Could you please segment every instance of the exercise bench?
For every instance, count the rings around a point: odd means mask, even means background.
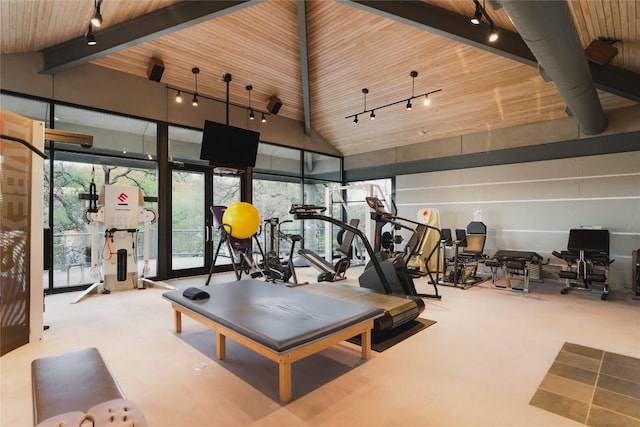
[[[92,425],[96,427],[107,426],[111,427],[126,426],[146,427],[147,423],[142,412],[135,403],[127,399],[99,352],[96,348],[88,348],[33,360],[31,366],[34,426],[40,427],[79,426]]]
[[[541,266],[544,265],[543,257],[535,252],[528,251],[506,250],[499,250],[491,258],[484,260],[484,264],[491,268],[492,280],[492,287],[517,291],[521,291],[525,293],[529,293],[530,275],[530,270],[532,266],[537,266],[538,270],[539,281],[542,282]],[[522,276],[522,287],[514,287],[511,283],[511,278],[515,276]],[[506,280],[506,285],[498,285],[497,272],[499,268],[503,270],[503,276]]]

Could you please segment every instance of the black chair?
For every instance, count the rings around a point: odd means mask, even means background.
[[[464,230],[456,230],[456,232],[461,231],[461,242],[458,248],[462,248],[458,254],[459,258],[469,262],[474,261],[478,261],[486,257],[484,250],[487,234],[487,229],[484,223],[477,221],[473,221],[468,224],[466,231]]]

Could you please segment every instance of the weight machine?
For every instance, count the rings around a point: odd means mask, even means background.
[[[297,234],[286,234],[281,231],[281,225],[294,222],[291,220],[287,220],[280,222],[278,217],[273,217],[263,221],[269,226],[269,250],[260,265],[268,281],[288,283],[292,277],[294,282],[288,286],[297,286],[301,284],[297,282],[297,277],[293,263],[293,257],[296,243],[302,241],[302,236]],[[291,242],[289,254],[287,261],[283,262],[280,257],[280,242],[283,238]],[[267,247],[267,236],[265,232],[265,247]]]
[[[176,288],[161,282],[155,282],[146,278],[149,272],[149,251],[150,225],[157,221],[157,214],[154,210],[143,207],[144,200],[140,188],[128,186],[106,185],[102,188],[100,197],[96,196],[95,183],[91,181],[89,207],[84,214],[85,221],[92,226],[91,263],[91,272],[97,280],[77,298],[71,303],[77,303],[89,295],[99,292],[106,294],[115,291],[133,289],[144,289],[155,285],[172,290]],[[144,264],[140,276],[138,272],[138,227],[143,224],[143,250]],[[102,223],[104,230],[104,238],[102,248],[99,252],[99,228]],[[98,203],[104,205],[100,208],[96,207]]]
[[[565,279],[565,285],[560,293],[565,294],[572,290],[584,291],[594,293],[599,293],[601,300],[606,300],[609,293],[609,265],[615,261],[609,258],[609,230],[586,229],[570,229],[566,251],[552,251],[553,255],[564,260],[567,264],[559,274],[560,278]],[[593,288],[597,283],[602,289]]]
[[[346,270],[350,267],[351,261],[351,252],[353,240],[355,236],[353,232],[349,230],[343,230],[342,237],[342,242],[337,251],[341,257],[334,265],[333,262],[333,257],[329,260],[323,258],[315,252],[309,249],[299,249],[298,254],[310,262],[313,267],[321,271],[317,278],[318,282],[328,281],[332,282],[346,279]],[[354,228],[357,228],[359,224],[359,219],[355,218],[350,221],[349,225]]]
[[[477,276],[477,271],[479,264],[483,262],[488,257],[483,253],[487,235],[487,227],[482,221],[473,221],[468,224],[466,229],[455,229],[455,238],[453,237],[450,229],[443,229],[440,244],[443,255],[443,278],[440,284],[466,289],[487,279]],[[448,249],[453,252],[452,256],[447,256]]]
[[[437,286],[439,278],[439,273],[436,268],[435,278],[429,266],[431,258],[435,255],[439,258],[441,234],[439,229],[431,225],[396,216],[389,213],[382,202],[375,197],[366,197],[367,205],[372,209],[371,218],[376,224],[376,231],[373,250],[383,269],[393,277],[389,272],[394,271],[405,294],[431,298],[440,299]],[[402,252],[389,252],[381,251],[381,230],[385,224],[391,224],[394,228],[407,230],[412,233]],[[419,294],[415,289],[413,278],[418,278],[429,276],[429,282],[434,288],[434,294]],[[371,279],[374,273],[368,266],[360,277],[360,281]],[[436,233],[436,238],[430,248],[427,242],[430,232]]]

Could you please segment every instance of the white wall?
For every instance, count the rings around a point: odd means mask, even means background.
[[[397,176],[396,200],[400,216],[415,219],[418,209],[426,207],[440,210],[441,228],[464,228],[473,218],[473,209],[480,208],[489,233],[484,253],[491,255],[498,249],[534,251],[545,257],[551,257],[551,264],[562,265],[563,261],[552,256],[551,251],[566,249],[569,229],[584,226],[599,226],[610,231],[610,258],[615,259],[610,271],[610,289],[630,289],[632,274],[631,258],[633,250],[640,248],[640,152],[623,153],[475,168]]]

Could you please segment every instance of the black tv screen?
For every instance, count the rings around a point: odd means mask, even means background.
[[[237,169],[244,169],[255,166],[258,146],[260,137],[260,133],[215,122],[206,120],[204,126],[202,143],[200,156],[201,160],[208,160],[211,166],[226,167]]]

